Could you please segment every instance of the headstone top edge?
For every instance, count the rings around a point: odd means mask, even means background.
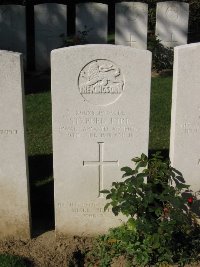
[[[159,2],[157,3],[158,7],[160,5],[166,4],[166,5],[170,3],[178,4],[181,5],[185,5],[189,6],[189,3],[176,1],[161,1],[163,2]]]
[[[148,6],[148,4],[147,3],[139,2],[131,2],[126,1],[122,2],[118,2],[114,4],[116,5],[123,4],[139,4],[144,6]]]
[[[16,4],[18,3],[14,4],[6,4],[0,5],[0,7],[13,6],[19,6],[26,7],[26,5],[20,4]]]
[[[108,6],[108,4],[103,3],[99,2],[95,2],[87,1],[89,2],[77,3],[76,6],[83,5],[91,5],[92,3],[92,5],[96,4],[99,5]]]
[[[74,50],[87,49],[96,49],[94,48],[102,49],[106,48],[111,49],[118,49],[118,50],[122,49],[128,51],[134,51],[136,53],[152,55],[152,52],[148,50],[141,49],[137,49],[135,48],[122,45],[103,44],[88,44],[86,45],[80,45],[67,47],[55,49],[51,51],[51,57],[57,54],[70,50]]]
[[[22,57],[22,53],[12,51],[4,50],[0,50],[0,55],[12,55],[18,57]]]
[[[66,5],[67,7],[67,4],[61,3],[52,3],[46,2],[48,3],[38,3],[34,5],[34,7],[36,6],[49,5],[53,5],[51,6],[56,5],[64,5],[65,6]]]
[[[187,44],[178,46],[177,45],[174,49],[175,51],[184,50],[182,49],[187,49],[191,48],[200,47],[200,42],[196,43]]]

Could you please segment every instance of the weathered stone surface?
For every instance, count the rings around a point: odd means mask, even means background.
[[[187,44],[188,25],[189,13],[189,5],[188,3],[173,1],[165,1],[167,2],[163,2],[157,3],[156,22],[156,34],[161,41],[162,44],[167,47],[173,47],[181,45]]]
[[[117,3],[115,6],[115,43],[117,44],[130,46],[136,48],[142,49],[146,49],[147,47],[147,33],[148,11],[148,5],[143,3],[137,2],[123,2],[121,3]]]
[[[67,37],[67,6],[62,4],[50,3],[46,3],[44,4],[34,5],[35,19],[35,46],[36,68],[38,70],[44,70],[50,68],[50,52],[54,49],[64,46],[64,41]]]
[[[96,3],[88,2],[90,3],[85,3],[77,4],[76,7],[76,35],[80,37],[81,38],[83,38],[84,31],[86,34],[85,38],[88,44],[89,43],[98,44],[102,44],[107,43],[107,38],[108,32],[107,28],[108,22],[108,7],[106,4]]]
[[[122,174],[119,168],[132,164],[131,159],[135,156],[148,152],[149,114],[151,66],[151,52],[122,46],[106,45],[86,45],[54,50],[52,54],[52,86],[53,142],[55,192],[55,203],[56,231],[58,235],[73,234],[82,235],[93,235],[106,232],[108,228],[113,227],[121,223],[120,218],[113,215],[111,210],[104,212],[104,206],[106,202],[105,196],[99,192],[103,189],[110,188],[112,182],[121,180]]]
[[[29,202],[28,171],[26,156],[25,138],[24,127],[23,100],[23,91],[22,66],[22,58],[21,54],[4,51],[0,51],[0,93],[1,97],[0,102],[0,180],[0,238],[2,239],[10,237],[25,239],[30,238]]]
[[[200,65],[199,56],[200,58],[200,43],[194,44],[182,46],[175,48],[174,76],[173,87],[171,130],[170,151],[170,156],[172,164],[175,168],[182,172],[187,183],[191,185],[193,190],[196,191],[200,190],[200,100],[200,93],[199,89],[200,79],[199,73]]]
[[[26,59],[26,25],[25,8],[24,6],[16,5],[0,5],[0,49],[4,50],[8,50],[16,52],[20,52],[24,54],[23,55],[24,59]]]

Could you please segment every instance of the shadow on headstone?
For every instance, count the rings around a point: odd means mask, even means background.
[[[52,3],[47,3],[43,4],[39,4],[34,6],[35,14],[35,54],[36,70],[45,70],[50,68],[50,52],[54,49],[60,48],[63,44],[62,40],[61,35],[67,36],[67,6],[62,4]]]
[[[143,3],[137,2],[138,3],[128,2],[125,2],[121,3],[117,3],[115,7],[116,14],[115,17],[116,20],[115,25],[115,43],[121,45],[125,45],[141,49],[146,49],[147,47],[147,35],[148,13],[148,5]]]
[[[81,37],[85,32],[86,36],[87,43],[96,44],[100,44],[107,43],[108,31],[108,5],[103,4],[99,3],[94,3],[91,2],[87,3],[81,3],[76,5],[76,36]]]
[[[162,44],[167,47],[173,47],[181,45],[187,44],[188,25],[189,11],[189,4],[187,3],[182,3],[174,1],[165,1],[167,2],[163,2],[157,3],[156,22],[156,34],[161,41]]]
[[[20,5],[0,5],[0,49],[23,53],[24,59],[26,58],[26,30],[25,11],[25,7]]]

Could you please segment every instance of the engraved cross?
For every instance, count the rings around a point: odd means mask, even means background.
[[[170,47],[172,45],[174,47],[178,41],[174,40],[173,35],[173,33],[171,33],[171,39],[169,41],[165,41],[165,42],[170,44]]]
[[[134,36],[130,34],[130,39],[127,41],[125,42],[129,44],[127,45],[131,45],[129,46],[134,47],[135,43],[136,45],[136,40],[134,40]]]
[[[104,189],[103,181],[104,177],[103,168],[105,166],[111,166],[116,165],[114,166],[119,166],[119,161],[104,161],[104,143],[102,142],[98,142],[99,146],[99,160],[97,161],[83,161],[83,166],[98,166],[99,170],[99,187],[98,198],[104,198],[104,194],[99,192]]]

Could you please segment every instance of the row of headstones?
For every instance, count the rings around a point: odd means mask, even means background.
[[[51,50],[64,46],[67,36],[67,6],[62,4],[48,3],[44,4],[35,5],[35,43],[36,65],[36,70],[45,70],[50,66],[49,57]],[[115,44],[122,45],[127,45],[136,48],[143,49],[147,49],[148,8],[148,4],[137,2],[124,2],[116,4],[115,13]],[[168,47],[174,47],[178,45],[182,45],[187,43],[189,8],[189,4],[181,2],[170,1],[157,3],[156,34],[163,44]],[[81,39],[85,38],[88,43],[100,44],[107,43],[108,7],[106,4],[96,3],[84,3],[76,5],[76,34]],[[26,56],[26,40],[25,7],[21,6],[6,5],[0,5],[0,49],[10,50],[23,53]]]
[[[112,182],[121,180],[120,168],[131,164],[131,158],[139,156],[143,153],[148,154],[151,66],[151,52],[123,46],[101,45],[87,45],[53,50],[51,59],[52,71],[52,104],[53,126],[53,147],[56,235],[91,235],[104,232],[120,223],[122,218],[113,216],[111,210],[103,211],[106,200],[100,190],[110,188]],[[0,238],[13,237],[30,238],[30,215],[28,176],[25,143],[25,121],[23,109],[23,97],[22,58],[21,54],[4,51],[0,51],[0,126]],[[200,189],[200,93],[199,89],[200,79],[199,73],[200,65],[200,43],[175,47],[171,132],[170,155],[173,166],[183,173],[185,180],[196,191]]]

